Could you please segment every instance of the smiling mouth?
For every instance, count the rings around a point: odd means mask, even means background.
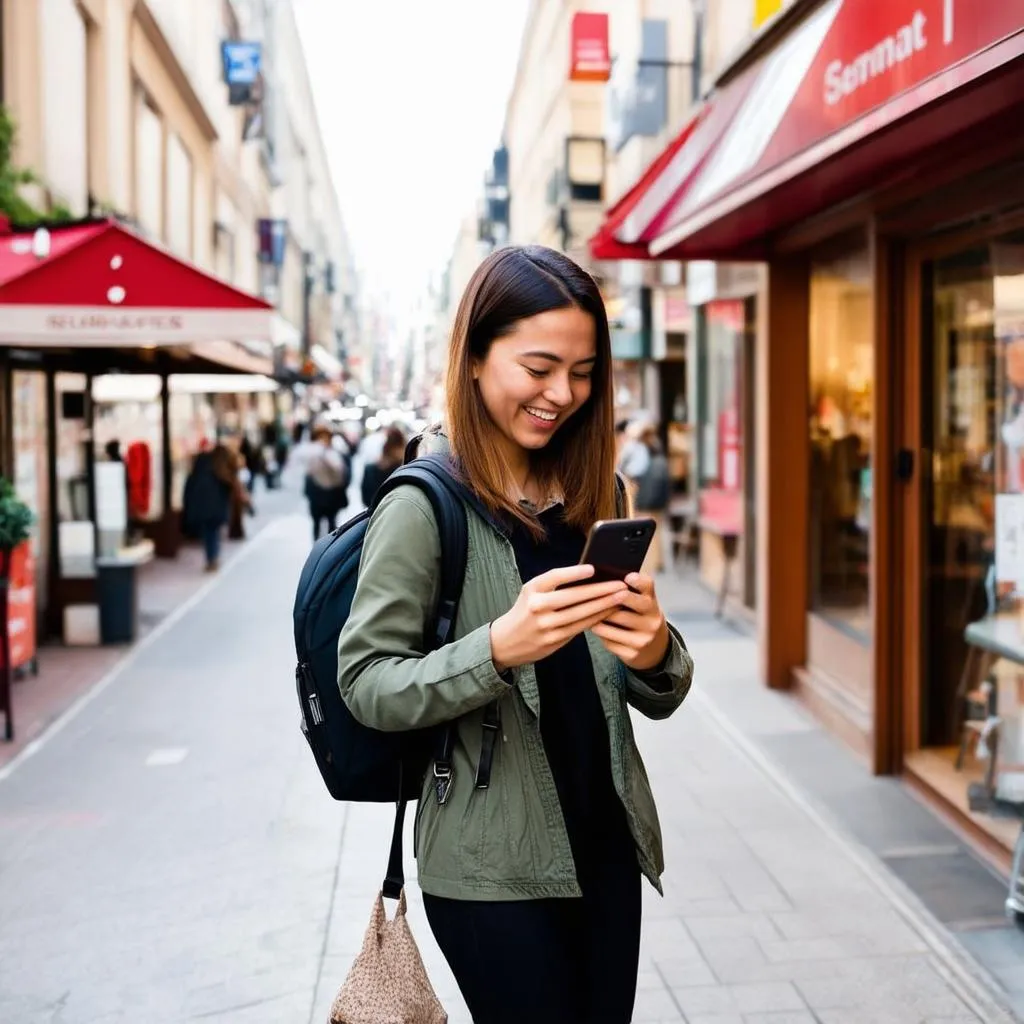
[[[531,415],[546,422],[553,422],[558,418],[558,414],[547,410],[544,410],[533,407],[524,407],[527,412]]]

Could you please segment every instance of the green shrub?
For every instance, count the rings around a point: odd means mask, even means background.
[[[0,550],[10,550],[29,538],[34,518],[31,508],[18,498],[11,483],[0,476]]]

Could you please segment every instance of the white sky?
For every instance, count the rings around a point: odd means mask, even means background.
[[[499,144],[507,99],[512,85],[528,0],[293,0],[308,64],[320,124],[342,212],[366,284],[376,292],[386,285],[402,303],[423,290],[429,275],[443,266],[450,254],[460,222],[475,204],[492,151]]]

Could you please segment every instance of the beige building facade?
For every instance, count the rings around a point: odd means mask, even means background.
[[[604,86],[600,83],[569,81],[568,73],[572,16],[580,10],[607,11],[611,3],[576,0],[557,4],[534,0],[528,13],[517,70],[507,108],[504,134],[509,156],[509,188],[511,195],[510,242],[515,243],[540,243],[564,250],[587,263],[586,242],[600,222],[604,192],[605,143]]]
[[[509,150],[512,242],[540,242],[566,251],[594,273],[605,296],[611,329],[618,415],[656,421],[668,454],[677,503],[699,518],[705,495],[723,531],[741,535],[730,549],[738,567],[730,574],[727,589],[744,604],[754,601],[753,549],[742,542],[745,495],[755,476],[749,433],[753,426],[752,331],[763,308],[763,274],[756,268],[645,260],[595,259],[589,244],[612,206],[642,180],[648,168],[684,130],[725,71],[795,0],[590,0],[549,5],[538,0],[531,5],[522,43],[518,70],[506,113],[505,140]],[[607,14],[611,71],[608,82],[573,82],[569,75],[572,20],[578,11]],[[710,534],[700,540],[699,562],[706,581],[717,586],[723,577],[723,542]]]
[[[3,4],[2,102],[17,123],[16,165],[33,171],[41,182],[27,191],[37,207],[78,216],[107,213],[122,217],[184,259],[246,291],[263,295],[281,310],[279,341],[298,352],[304,340],[334,353],[345,336],[355,335],[355,267],[325,156],[291,4],[264,0],[20,0]],[[263,48],[261,101],[232,106],[222,70],[221,42],[234,39],[258,40]],[[279,274],[259,264],[257,221],[274,217],[286,220],[288,245]]]

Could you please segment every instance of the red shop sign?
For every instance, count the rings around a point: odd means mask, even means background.
[[[573,81],[596,81],[603,82],[609,80],[611,69],[609,38],[609,19],[607,13],[577,12],[573,17],[571,25],[571,49],[569,78]]]
[[[835,18],[766,156],[770,159],[773,149],[792,151],[843,126],[917,84],[1024,27],[1024,0],[885,0],[840,0]]]
[[[675,226],[719,197],[765,174],[858,121],[866,125],[870,113],[874,118],[902,103],[901,116],[934,97],[917,87],[1024,29],[1024,0],[828,0],[760,61],[723,88],[723,94],[743,95],[741,105],[700,179],[671,217],[670,226]]]

